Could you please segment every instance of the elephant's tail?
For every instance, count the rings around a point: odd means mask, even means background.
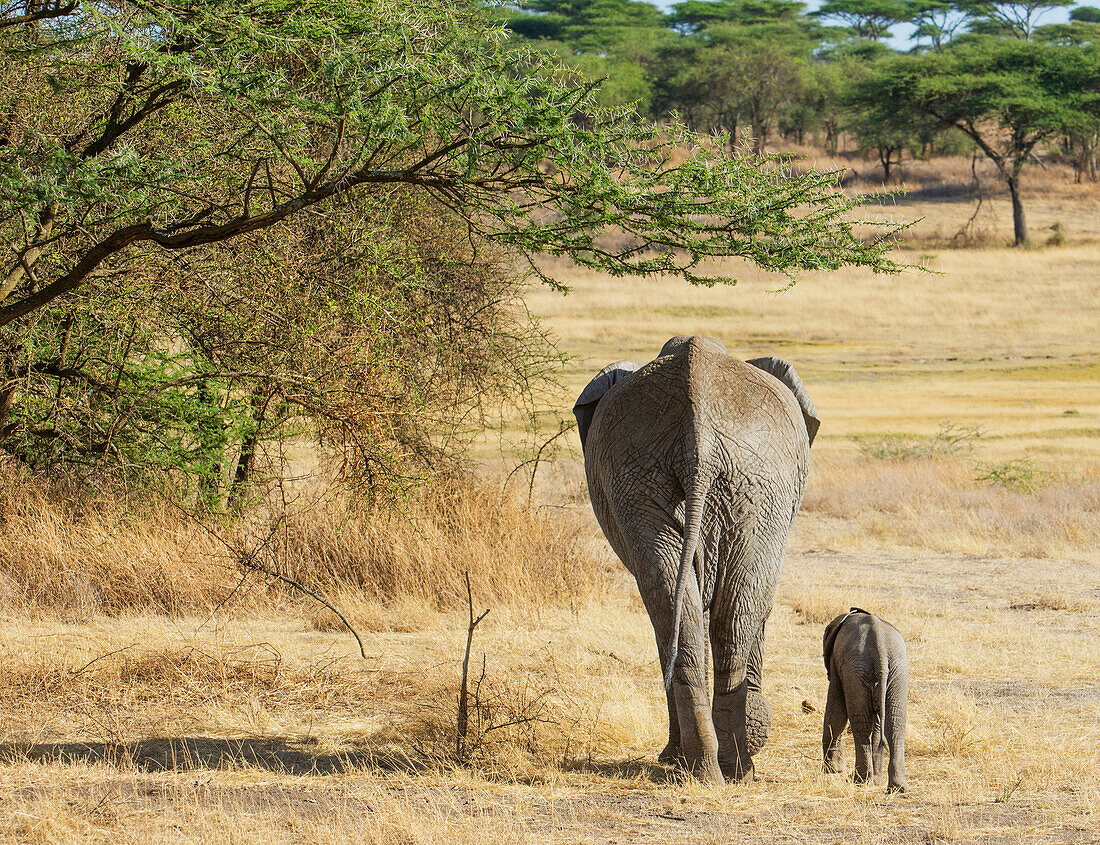
[[[684,538],[673,598],[673,619],[664,678],[665,690],[671,689],[673,676],[678,653],[683,606],[687,589],[689,573],[693,572],[693,565],[700,543],[702,519],[708,483],[702,473],[696,472],[690,483],[686,485],[685,496]],[[700,619],[702,615],[700,607]]]

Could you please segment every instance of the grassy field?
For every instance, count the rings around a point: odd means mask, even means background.
[[[368,659],[328,611],[250,582],[239,591],[232,556],[202,528],[168,514],[151,521],[107,500],[56,506],[56,491],[0,490],[0,840],[36,842],[465,843],[505,839],[538,842],[900,842],[1100,842],[1100,371],[1100,228],[1089,186],[1036,187],[1029,206],[1034,233],[1059,221],[1068,243],[1036,250],[1008,250],[1007,201],[985,201],[978,246],[947,246],[974,206],[956,199],[930,199],[936,184],[914,168],[915,197],[887,209],[899,218],[921,218],[905,248],[937,273],[889,278],[850,272],[806,276],[787,292],[771,293],[782,282],[741,267],[736,288],[692,289],[678,283],[605,278],[560,268],[574,290],[566,297],[536,288],[527,300],[572,357],[558,391],[546,395],[551,430],[595,369],[620,358],[647,360],[674,334],[710,334],[744,357],[776,353],[797,365],[824,420],[768,634],[764,687],[776,719],[754,783],[705,789],[656,764],[666,717],[651,629],[632,586],[601,539],[588,508],[575,434],[558,441],[553,463],[539,468],[531,507],[522,481],[505,501],[476,488],[441,496],[409,526],[312,519],[282,536],[276,552],[285,566],[324,571],[344,585],[333,596],[361,632]],[[853,603],[880,613],[907,637],[913,679],[907,752],[911,792],[904,798],[820,772],[820,737],[826,682],[820,655],[823,624]],[[454,762],[455,700],[467,624],[461,573],[473,574],[475,611],[492,607],[474,638],[472,752],[465,766]],[[486,437],[479,452],[493,486],[514,457],[515,430],[506,428],[504,445]]]

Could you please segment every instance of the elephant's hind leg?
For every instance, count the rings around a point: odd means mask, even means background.
[[[701,615],[695,611],[702,605],[694,579],[689,585],[672,688],[680,734],[680,750],[686,767],[703,782],[722,784],[724,779],[718,763],[719,743],[712,718],[707,677],[707,645]],[[662,654],[663,667],[668,656]]]
[[[722,784],[724,780],[718,761],[719,744],[711,716],[709,697],[704,686],[674,678],[673,687],[681,733],[681,749],[685,765],[697,778],[707,783]]]
[[[722,773],[727,778],[738,781],[751,777],[754,771],[752,759],[749,753],[747,733],[747,699],[748,689],[746,679],[742,678],[732,691],[725,693],[715,693],[712,713],[719,747],[718,758]]]
[[[787,525],[783,524],[781,534],[766,509],[755,516],[755,525],[740,524],[729,536],[733,547],[726,550],[731,562],[717,581],[711,608],[712,620],[711,635],[714,657],[714,721],[719,743],[719,762],[725,775],[736,780],[751,778],[754,772],[747,731],[748,668],[754,650],[761,642],[764,624],[772,605],[774,591],[781,567]]]
[[[852,696],[848,696],[848,714],[855,745],[855,782],[860,783],[874,780],[874,759],[872,751],[872,735],[874,731],[874,715],[869,704],[857,695],[853,702]]]
[[[681,746],[681,735],[674,691],[669,688],[666,692],[666,704],[668,712],[669,726],[669,736],[667,744],[658,757],[658,761],[664,763],[677,763],[681,764],[685,762]],[[706,689],[710,688],[709,670],[710,660],[710,643],[709,638],[704,638],[704,664],[706,672]],[[709,630],[709,614],[704,614],[704,629]],[[659,652],[663,644],[658,642]]]
[[[871,736],[873,782],[877,785],[886,785],[887,758],[888,752],[886,741],[884,735],[881,715],[876,717]]]

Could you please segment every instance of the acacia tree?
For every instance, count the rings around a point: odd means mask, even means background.
[[[909,14],[909,21],[915,26],[914,39],[928,38],[933,51],[937,51],[943,48],[970,18],[969,12],[959,6],[955,0],[907,0],[906,4]]]
[[[889,26],[909,20],[911,11],[902,0],[825,0],[818,9],[810,14],[815,17],[843,21],[858,37],[877,41],[890,37]]]
[[[1050,10],[1074,5],[1074,0],[990,0],[958,0],[956,5],[965,11],[972,21],[971,29],[976,32],[988,32],[992,34],[1005,34],[1027,41],[1031,40],[1039,19]]]
[[[485,30],[477,16],[436,3],[399,6],[385,0],[349,0],[343,3],[214,0],[180,5],[146,0],[131,4],[32,5],[51,25],[26,33],[22,16],[5,14],[3,49],[9,72],[26,80],[4,110],[21,115],[0,161],[0,225],[13,249],[0,296],[0,327],[94,281],[106,285],[121,261],[148,249],[177,250],[223,241],[276,224],[312,205],[374,185],[407,185],[429,193],[460,216],[472,230],[531,258],[540,253],[569,256],[586,266],[615,273],[673,273],[697,281],[718,281],[692,272],[705,257],[737,254],[778,272],[854,263],[892,270],[882,243],[864,244],[846,221],[853,202],[835,190],[835,174],[797,174],[777,161],[725,157],[705,148],[679,127],[659,130],[595,103],[592,86],[578,81],[539,53],[505,49],[501,33]],[[615,228],[632,237],[623,250],[601,246],[601,236]],[[686,144],[692,151],[685,162],[670,165],[669,150]],[[36,99],[36,109],[19,112],[24,93]],[[808,216],[790,214],[800,204],[816,209]]]
[[[856,85],[852,98],[871,119],[887,124],[907,123],[915,127],[927,121],[963,132],[996,165],[1009,191],[1012,203],[1015,244],[1027,244],[1028,235],[1020,187],[1021,173],[1039,144],[1081,125],[1090,124],[1100,112],[1100,48],[1066,48],[984,36],[958,41],[941,52],[917,57],[897,57],[876,67],[868,78]]]
[[[393,420],[422,406],[401,407],[415,378],[401,375],[422,353],[361,296],[377,278],[418,280],[419,288],[390,302],[396,314],[435,315],[424,327],[425,361],[458,378],[473,359],[446,351],[466,344],[487,325],[475,320],[444,342],[464,312],[493,315],[511,295],[482,283],[518,258],[550,285],[538,257],[548,253],[615,274],[674,274],[698,284],[729,280],[699,267],[711,257],[741,256],[779,273],[855,264],[894,271],[884,232],[865,240],[849,221],[855,200],[838,191],[836,174],[795,171],[785,159],[729,157],[676,124],[657,129],[625,110],[600,107],[595,87],[537,51],[518,48],[467,4],[394,0],[206,0],[191,3],[28,0],[0,7],[0,242],[9,246],[0,275],[0,431],[26,457],[44,440],[87,459],[111,453],[127,461],[123,430],[200,471],[236,476],[260,426],[304,414],[330,419],[345,441],[398,439]],[[394,367],[368,367],[360,383],[340,378],[328,365],[342,359],[347,370],[389,356]],[[461,307],[443,307],[432,296],[457,296],[464,288],[485,292]],[[406,251],[385,273],[369,269],[396,246]],[[415,229],[449,233],[413,248]],[[465,409],[477,390],[443,390]],[[357,317],[376,331],[370,344],[357,333]],[[369,394],[374,400],[337,409],[346,398]],[[298,351],[278,353],[274,340],[292,340]],[[265,364],[253,351],[266,348],[278,362]],[[231,266],[240,269],[240,291],[233,295]],[[336,255],[345,257],[339,274],[328,272]],[[286,259],[262,269],[264,255]]]

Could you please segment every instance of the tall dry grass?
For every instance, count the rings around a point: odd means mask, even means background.
[[[1090,476],[1078,477],[1061,474],[1044,474],[1030,487],[1016,489],[978,478],[984,469],[970,460],[956,456],[885,460],[829,455],[815,460],[795,535],[798,546],[844,551],[893,545],[928,552],[1013,557],[1090,559],[1100,547],[1100,480]]]
[[[326,488],[236,520],[190,514],[168,504],[30,478],[11,465],[0,466],[0,606],[15,611],[44,611],[79,617],[99,612],[154,611],[174,615],[209,612],[228,598],[274,608],[286,602],[288,589],[273,582],[264,590],[235,591],[244,573],[242,559],[323,592],[349,594],[368,602],[415,601],[436,609],[464,604],[466,572],[479,599],[497,602],[570,602],[590,594],[607,580],[591,530],[583,521],[532,508],[517,495],[503,494],[489,483],[460,478],[419,491],[399,510],[370,513],[336,491]]]

